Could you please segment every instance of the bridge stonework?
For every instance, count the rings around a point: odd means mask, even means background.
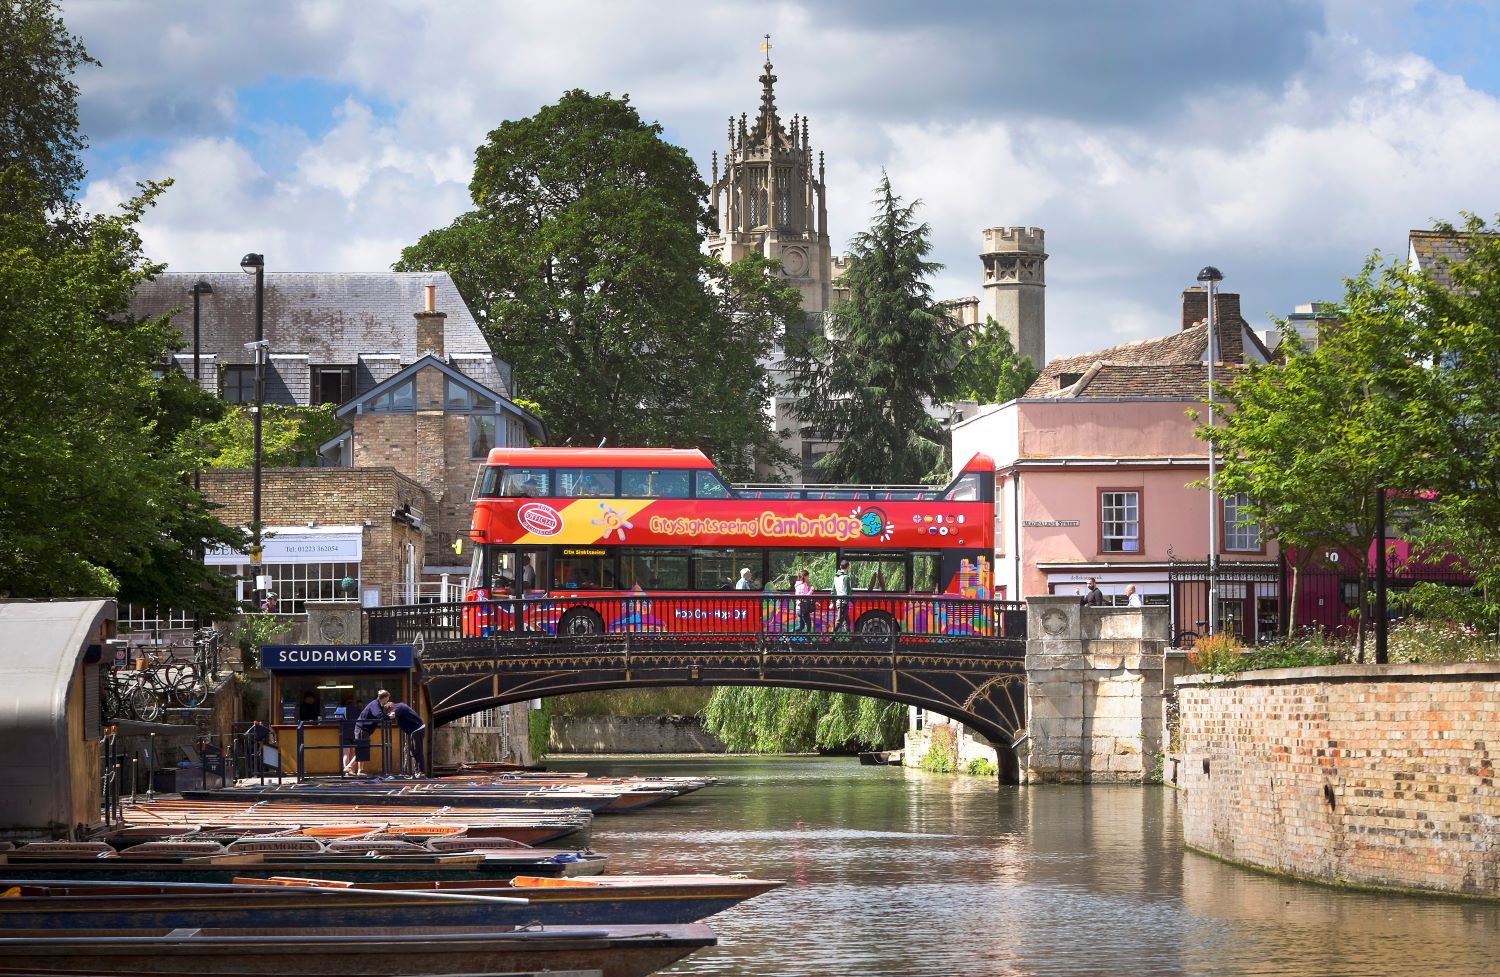
[[[1018,750],[1028,783],[1141,783],[1151,776],[1158,756],[1163,752],[1164,730],[1163,692],[1169,624],[1169,608],[1083,607],[1077,597],[1029,597],[1026,666],[1028,736]]]

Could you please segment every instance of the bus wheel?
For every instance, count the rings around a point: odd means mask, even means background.
[[[860,617],[855,628],[861,634],[881,636],[894,635],[898,630],[896,622],[890,614],[882,611],[872,611]]]
[[[575,609],[564,616],[559,625],[558,634],[580,636],[601,634],[603,630],[603,622],[597,613],[587,609]]]

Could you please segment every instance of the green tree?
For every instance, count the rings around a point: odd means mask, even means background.
[[[1406,493],[1401,503],[1417,517],[1413,528],[1422,549],[1430,555],[1460,556],[1492,607],[1500,593],[1500,227],[1467,214],[1460,229],[1440,224],[1438,230],[1459,235],[1465,256],[1444,266],[1446,281],[1432,274],[1407,273],[1404,282],[1416,299],[1408,317],[1411,330],[1400,372],[1390,381],[1401,401],[1411,447],[1403,456],[1401,482],[1418,493]]]
[[[933,300],[927,277],[942,267],[925,259],[930,252],[929,227],[914,218],[919,201],[904,205],[884,175],[876,195],[877,213],[869,227],[851,240],[849,266],[842,281],[850,296],[828,312],[826,332],[812,331],[788,345],[787,366],[798,419],[818,438],[838,442],[838,446],[819,461],[816,471],[822,480],[833,482],[914,482],[947,478],[949,446],[943,426],[928,413],[928,405],[952,400],[958,388],[954,377],[964,349],[960,327],[941,304]]]
[[[789,293],[763,261],[727,268],[700,251],[701,238],[708,228],[707,190],[687,152],[661,139],[661,126],[644,122],[626,99],[574,90],[530,117],[503,122],[477,151],[471,194],[476,208],[403,251],[397,270],[449,270],[498,355],[513,364],[520,390],[537,403],[554,439],[561,443],[695,446],[715,451],[740,462],[779,453],[762,408],[771,386],[761,362],[797,311]]]
[[[987,315],[984,327],[973,332],[957,368],[955,399],[997,404],[1007,402],[1022,395],[1038,377],[1039,371],[1029,358],[1017,355],[1007,331]]]
[[[312,407],[264,405],[262,421],[262,460],[265,467],[294,467],[316,464],[316,448],[338,434],[344,425],[334,416],[335,405],[327,404]],[[253,419],[247,408],[228,407],[220,417],[194,429],[182,432],[180,442],[184,449],[200,455],[206,468],[250,468],[254,463]]]
[[[816,690],[777,687],[765,688],[726,686],[717,688],[702,713],[705,729],[717,736],[731,752],[764,753],[807,753],[819,748],[830,749],[864,748],[885,749],[900,743],[906,726],[906,708],[899,703],[859,696]]]
[[[213,519],[188,479],[192,460],[159,436],[159,430],[177,431],[194,408],[179,382],[153,375],[178,338],[165,318],[136,321],[126,315],[128,301],[138,283],[158,269],[144,258],[135,226],[162,188],[151,184],[113,216],[69,215],[65,223],[53,223],[51,200],[14,166],[0,175],[0,193],[16,205],[0,218],[0,338],[0,486],[0,594],[19,597],[119,596],[126,600],[209,612],[226,607],[228,584],[194,558],[199,545],[242,543],[241,535]]]
[[[67,31],[54,0],[0,0],[0,107],[0,170],[14,166],[29,180],[49,208],[59,209],[69,202],[85,174],[79,155],[86,145],[77,127],[77,88],[71,76],[80,65],[99,63],[89,56],[80,40]],[[30,193],[14,183],[8,184],[0,205],[8,209],[31,206]]]
[[[1358,276],[1347,280],[1341,322],[1311,351],[1302,350],[1289,336],[1284,362],[1248,367],[1217,387],[1226,408],[1217,427],[1200,426],[1196,434],[1212,442],[1221,459],[1216,488],[1220,494],[1243,492],[1250,498],[1244,514],[1285,546],[1292,546],[1305,557],[1331,549],[1354,554],[1362,591],[1358,609],[1360,661],[1363,657],[1370,570],[1365,556],[1376,540],[1375,498],[1377,489],[1394,485],[1410,435],[1390,380],[1399,373],[1410,338],[1412,297],[1399,268],[1383,266],[1372,256]]]

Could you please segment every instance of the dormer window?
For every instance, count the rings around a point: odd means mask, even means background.
[[[1058,374],[1058,389],[1065,389],[1072,386],[1082,379],[1084,374],[1080,372],[1066,372]]]

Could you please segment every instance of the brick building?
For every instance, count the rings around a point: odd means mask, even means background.
[[[265,274],[262,333],[270,345],[264,380],[264,403],[285,406],[333,405],[347,429],[320,447],[316,466],[262,471],[263,560],[255,566],[243,552],[210,552],[205,559],[237,579],[242,601],[254,600],[255,577],[269,577],[279,612],[298,614],[307,600],[346,600],[374,604],[437,598],[443,580],[456,583],[467,569],[450,544],[467,531],[469,490],[490,446],[545,440],[542,422],[512,402],[510,367],[495,356],[447,273]],[[250,403],[254,382],[254,278],[237,272],[164,274],[141,286],[130,306],[134,315],[169,315],[184,338],[176,366],[227,401]],[[202,489],[228,523],[250,524],[252,472],[216,469],[202,473]],[[121,609],[125,627],[152,628],[154,622]],[[196,344],[193,309],[196,287],[198,307]]]

